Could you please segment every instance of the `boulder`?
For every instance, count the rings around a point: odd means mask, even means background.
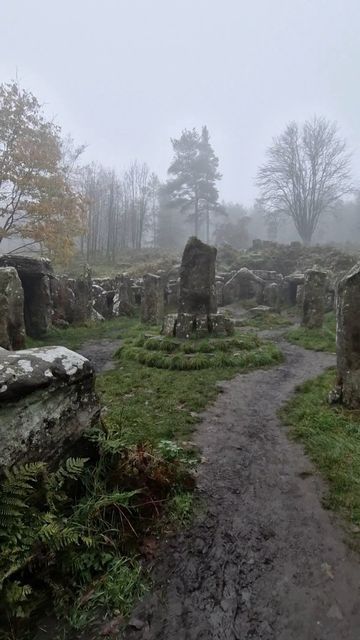
[[[94,390],[95,376],[93,368],[86,358],[63,347],[44,347],[13,352],[0,351],[0,439],[2,444],[0,454],[0,470],[10,465],[39,460],[48,461],[54,463],[68,452],[92,424],[98,419],[100,407]]]
[[[90,269],[85,269],[84,275],[71,282],[75,298],[74,313],[74,323],[79,324],[86,324],[86,322],[90,320],[92,315],[93,301],[92,282]]]
[[[0,271],[0,347],[13,350],[20,349],[25,347],[24,303],[24,294],[20,279],[14,267],[2,267]]]
[[[360,262],[350,270],[350,271],[339,283],[337,289],[337,334],[336,338],[337,370],[337,386],[341,391],[341,398],[344,405],[352,409],[360,409],[360,292]]]
[[[50,280],[50,284],[52,303],[53,307],[52,322],[55,326],[64,326],[64,323],[68,324],[72,324],[74,320],[75,298],[75,294],[73,288],[74,280],[70,280],[67,276],[56,276]]]
[[[325,296],[327,277],[327,272],[315,269],[310,269],[305,272],[304,284],[302,291],[302,317],[301,322],[302,326],[309,328],[321,328],[323,324],[325,309]]]

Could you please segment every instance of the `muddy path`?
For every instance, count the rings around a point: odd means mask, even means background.
[[[93,365],[96,373],[108,371],[114,368],[115,364],[113,360],[113,356],[122,343],[121,339],[101,339],[97,340],[92,340],[82,344],[77,351],[89,360]]]
[[[198,489],[204,508],[189,530],[166,541],[154,569],[154,587],[151,594],[136,608],[123,637],[131,640],[360,640],[360,559],[344,542],[344,532],[334,516],[321,507],[321,497],[326,489],[301,447],[288,440],[286,430],[277,417],[277,411],[291,395],[296,385],[319,374],[334,362],[333,355],[309,352],[281,341],[287,361],[274,369],[256,371],[223,384],[223,392],[212,407],[205,412],[195,438],[208,462],[199,466]]]

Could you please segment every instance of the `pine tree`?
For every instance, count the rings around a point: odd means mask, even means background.
[[[165,185],[165,191],[168,195],[173,206],[178,207],[181,212],[188,214],[188,220],[194,223],[194,229],[195,237],[199,235],[201,222],[206,221],[207,241],[209,241],[210,231],[210,213],[216,211],[220,212],[221,208],[218,201],[219,195],[216,185],[221,176],[218,170],[219,162],[210,143],[208,128],[204,126],[200,135],[195,129],[183,131],[180,138],[171,140],[174,152],[174,159],[168,170],[168,174],[172,176]]]

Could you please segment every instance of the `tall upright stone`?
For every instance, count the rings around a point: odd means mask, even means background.
[[[23,290],[20,279],[14,267],[4,267],[0,269],[0,347],[9,350],[15,350],[24,348],[25,344],[24,305],[24,297]]]
[[[162,322],[164,315],[164,288],[163,277],[148,273],[144,275],[143,279],[144,285],[144,290],[141,305],[141,321],[150,324],[159,324]]]
[[[178,310],[180,314],[203,314],[208,315],[217,312],[217,306],[215,276],[215,266],[217,249],[204,243],[195,237],[191,237],[186,244],[183,255],[180,271],[180,282],[179,305]]]
[[[36,338],[44,336],[47,332],[51,324],[52,310],[52,303],[50,287],[50,279],[54,277],[51,262],[43,258],[38,259],[24,256],[7,255],[0,257],[0,266],[6,266],[13,267],[17,270],[24,292],[24,314],[26,331],[27,335]]]
[[[72,284],[75,296],[74,315],[74,323],[79,324],[83,324],[90,320],[92,316],[93,302],[93,296],[91,272],[90,268],[86,267],[84,270],[84,274],[75,280]]]
[[[325,309],[325,297],[326,291],[327,273],[323,271],[315,269],[310,269],[305,272],[304,283],[302,291],[302,317],[301,322],[302,326],[309,328],[321,328],[323,324]]]
[[[360,409],[360,263],[357,263],[339,283],[337,289],[337,334],[336,338],[337,366],[337,371],[338,375],[337,382],[343,404],[349,408],[356,409]]]
[[[233,323],[223,315],[217,313],[217,296],[215,274],[216,248],[209,246],[195,237],[191,237],[185,246],[180,271],[180,277],[178,315],[170,314],[165,317],[162,331],[164,335],[187,339],[206,337],[210,335],[217,336],[231,335],[235,329]]]

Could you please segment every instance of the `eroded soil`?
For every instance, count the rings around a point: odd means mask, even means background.
[[[155,583],[152,592],[136,609],[124,636],[128,640],[360,640],[360,560],[344,542],[345,534],[333,515],[322,508],[321,499],[326,489],[299,445],[288,440],[286,432],[276,413],[298,385],[335,363],[332,355],[305,350],[280,342],[287,361],[275,368],[241,375],[222,385],[224,391],[204,414],[195,438],[207,462],[199,466],[198,490],[204,508],[188,531],[165,541],[153,573]]]

